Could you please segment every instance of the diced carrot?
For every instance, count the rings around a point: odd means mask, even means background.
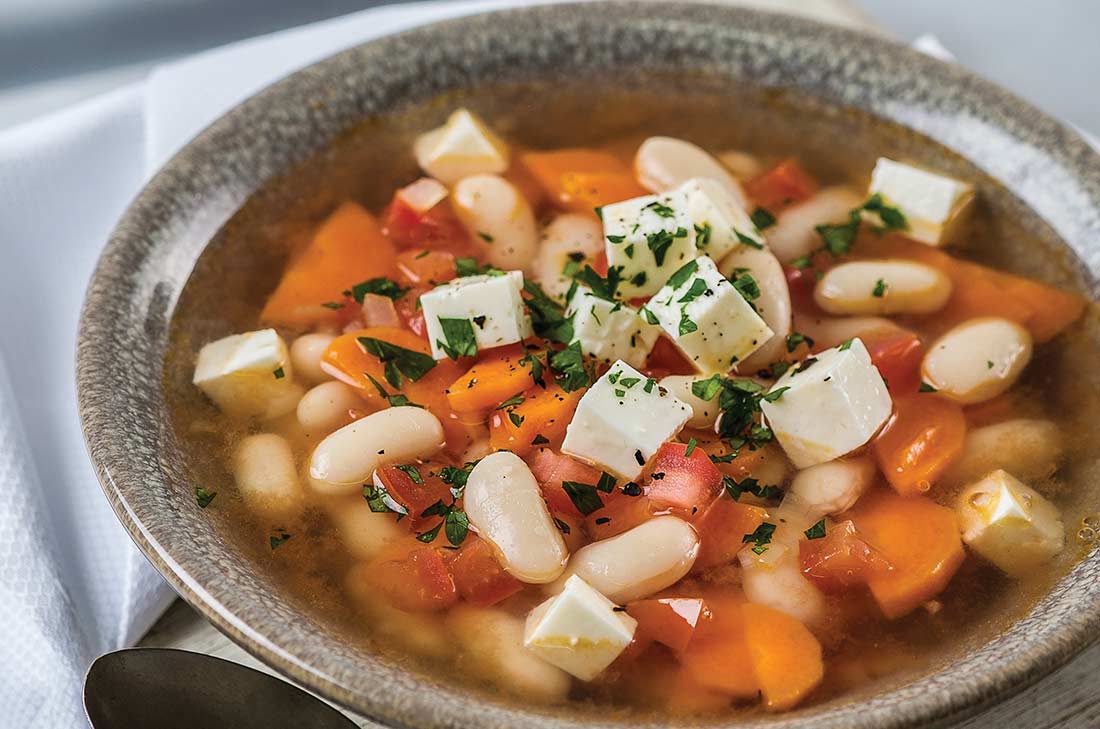
[[[824,676],[821,644],[802,623],[787,614],[763,605],[746,603],[741,608],[748,652],[762,695],[765,708],[770,711],[782,711],[793,707],[818,685]]]
[[[762,507],[741,503],[723,495],[716,499],[693,523],[699,533],[700,543],[699,553],[694,565],[694,569],[704,569],[732,562],[738,553],[744,546],[743,536],[753,533],[768,517],[767,511]]]
[[[817,190],[817,182],[793,159],[787,159],[747,182],[745,188],[750,198],[759,206],[774,211],[809,198]]]
[[[1043,342],[1051,340],[1081,316],[1088,302],[1083,296],[1021,277],[985,268],[988,275],[1001,290],[1002,297],[1011,298],[1027,307],[1030,313],[1026,326],[1036,341]]]
[[[931,393],[921,393],[894,400],[894,413],[883,430],[873,442],[873,450],[880,469],[893,488],[902,495],[917,495],[928,491],[943,472],[961,455],[966,435],[966,420],[959,405]]]
[[[278,285],[267,301],[260,318],[269,323],[302,329],[323,322],[334,322],[340,314],[322,304],[343,301],[342,292],[359,282],[377,277],[394,275],[396,250],[382,233],[374,217],[356,203],[348,202],[338,207],[320,226],[306,248],[288,264]]]
[[[381,386],[389,396],[403,395],[413,403],[425,407],[440,419],[447,437],[447,449],[455,454],[464,450],[470,439],[470,423],[452,411],[444,391],[462,372],[461,366],[449,360],[439,361],[417,381],[402,376],[402,387],[396,388],[385,379],[385,365],[374,355],[367,353],[358,340],[362,337],[378,339],[408,350],[427,355],[430,351],[428,343],[409,330],[393,328],[375,328],[355,331],[336,338],[328,347],[322,358],[322,367],[336,378],[359,389],[362,396],[376,409],[387,407],[390,403],[381,394],[371,378]]]
[[[696,445],[669,442],[663,444],[655,455],[645,477],[645,493],[658,511],[671,510],[688,519],[706,508],[720,493],[722,486],[722,475],[708,457],[705,451]]]
[[[533,387],[522,393],[523,401],[517,405],[493,412],[490,418],[490,444],[493,450],[511,450],[522,457],[546,440],[546,447],[559,448],[564,437],[566,428],[583,393],[579,390],[566,392],[556,384],[548,383],[546,388]],[[536,444],[536,436],[543,436]]]
[[[597,484],[602,474],[595,468],[548,448],[538,448],[528,458],[528,464],[537,482],[550,509],[557,514],[580,518],[584,518],[563,488],[562,483],[568,481],[593,485]],[[609,494],[601,494],[601,499],[607,502]]]
[[[600,498],[606,502],[604,507],[587,516],[585,523],[586,530],[593,540],[603,540],[618,535],[653,518],[655,511],[648,498],[643,496],[609,495],[600,493]]]
[[[705,618],[707,607],[705,601],[700,598],[665,597],[633,601],[626,605],[626,612],[638,622],[637,632],[647,639],[662,643],[677,653],[682,652],[690,642],[700,621]]]
[[[446,609],[457,601],[457,593],[455,584],[442,557],[436,549],[429,547],[417,547],[409,551],[404,547],[383,553],[372,562],[370,575],[376,590],[384,594],[395,608],[408,611],[437,611]]]
[[[889,561],[893,568],[889,573],[873,576],[867,581],[872,594],[883,613],[890,619],[901,617],[937,595],[946,587],[965,558],[954,511],[923,497],[903,497],[887,489],[878,488],[862,497],[846,515],[866,539]]]
[[[447,399],[455,411],[466,413],[484,412],[495,408],[510,398],[526,391],[534,386],[531,366],[520,362],[527,354],[522,347],[507,347],[487,351],[475,364],[447,388]]]
[[[720,601],[707,599],[711,616],[698,625],[691,640],[681,655],[681,662],[688,674],[696,681],[706,687],[739,698],[755,698],[760,690],[746,636],[746,625],[742,609],[743,599],[728,597]]]
[[[557,206],[577,212],[593,213],[596,207],[648,194],[646,190],[639,185],[629,167],[611,154],[583,148],[576,148],[544,152],[532,152],[521,155],[520,162],[541,186],[550,200]]]
[[[537,211],[547,200],[547,191],[521,160],[521,155],[512,156],[509,168],[501,175],[514,186],[527,201],[532,208]]]
[[[462,598],[471,603],[483,607],[495,604],[520,591],[524,586],[501,567],[487,542],[470,533],[457,551],[449,552],[445,558],[452,574],[457,591]]]
[[[421,250],[407,250],[398,254],[396,260],[397,280],[403,287],[429,287],[452,280],[456,277],[455,256],[447,251]]]

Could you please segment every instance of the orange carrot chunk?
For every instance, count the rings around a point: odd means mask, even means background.
[[[774,211],[809,198],[817,190],[817,182],[793,159],[787,159],[747,182],[745,186],[749,196],[757,205]]]
[[[523,363],[526,353],[521,347],[510,347],[490,351],[447,388],[447,399],[455,411],[465,413],[483,412],[495,408],[510,398],[531,388],[534,384],[530,361]],[[541,361],[545,363],[545,357],[540,357]]]
[[[871,575],[867,581],[872,594],[883,613],[890,619],[902,617],[943,590],[960,566],[965,556],[954,512],[924,497],[904,497],[886,489],[877,489],[861,498],[847,516],[863,536],[894,567],[889,573]]]
[[[687,598],[670,597],[640,600],[629,603],[626,607],[626,612],[638,622],[637,630],[644,640],[651,640],[662,643],[678,653],[683,651],[690,642],[698,625],[706,617],[707,609],[705,601],[699,598]]]
[[[517,404],[506,406],[502,409],[493,411],[490,420],[490,444],[493,450],[511,450],[522,457],[533,449],[543,445],[550,448],[559,448],[564,437],[566,428],[581,397],[582,391],[565,392],[559,385],[549,383],[545,389],[536,386],[527,390],[517,397]]]
[[[274,292],[270,296],[261,314],[261,319],[271,324],[302,328],[339,319],[339,312],[322,304],[343,301],[342,292],[359,282],[382,276],[392,276],[395,271],[396,252],[393,245],[382,233],[374,217],[356,203],[346,202],[335,210],[318,229],[306,249],[290,262]]]
[[[681,661],[687,673],[701,685],[734,697],[749,699],[757,696],[761,689],[754,670],[746,634],[746,627],[741,605],[744,599],[727,595],[720,599],[713,599],[708,596],[709,618],[697,626],[694,636],[681,655]]]
[[[938,478],[962,453],[966,432],[966,419],[960,406],[934,394],[921,393],[895,400],[895,413],[873,443],[873,450],[880,469],[894,489],[902,495],[918,495],[928,491]]]
[[[782,711],[792,708],[820,683],[824,673],[821,645],[805,626],[793,617],[767,606],[747,603],[741,607],[747,648],[762,695],[765,708],[770,711]]]
[[[629,167],[611,154],[589,149],[575,148],[546,152],[532,152],[521,156],[521,163],[535,180],[540,184],[549,199],[557,206],[577,212],[593,213],[596,207],[647,194],[646,190],[639,185]]]

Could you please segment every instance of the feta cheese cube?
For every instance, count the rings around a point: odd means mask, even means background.
[[[797,468],[805,468],[841,457],[868,442],[892,413],[892,402],[883,379],[873,364],[865,345],[857,338],[809,358],[789,370],[771,387],[770,394],[784,390],[778,398],[770,402],[766,399],[760,403],[765,419],[788,456]]]
[[[724,373],[773,337],[773,332],[745,298],[719,271],[711,258],[703,256],[686,264],[672,275],[664,286],[645,306],[643,313],[650,312],[678,348],[701,374]]]
[[[880,195],[887,204],[895,206],[906,216],[909,226],[905,234],[909,238],[934,246],[940,246],[950,241],[955,225],[973,197],[973,187],[966,183],[886,158],[879,158],[873,170],[869,193]]]
[[[640,474],[645,464],[664,442],[674,437],[692,416],[692,409],[626,363],[618,360],[582,397],[567,430],[561,449],[563,453],[596,465],[621,477],[632,480]]]
[[[444,125],[419,136],[414,143],[414,153],[420,168],[433,177],[451,186],[463,177],[483,173],[500,173],[508,168],[508,148],[477,116],[465,109],[460,109],[452,113]]]
[[[1003,470],[997,470],[963,489],[957,500],[956,511],[963,541],[982,556],[1010,575],[1021,578],[1048,561],[1063,550],[1065,541],[1064,526],[1057,508],[1036,491]]]
[[[619,301],[611,301],[598,296],[585,286],[579,286],[570,299],[565,315],[573,317],[574,338],[579,341],[584,353],[609,363],[620,359],[633,367],[642,367],[660,334],[660,329],[644,320],[637,310]]]
[[[676,190],[665,193],[640,197],[604,206],[601,211],[607,257],[609,267],[619,267],[621,281],[618,291],[625,298],[647,296],[656,292],[671,274],[697,255],[695,244],[695,233],[686,195],[681,191]]]
[[[286,344],[273,328],[226,337],[206,345],[200,351],[192,381],[224,412],[232,416],[270,418],[279,417],[294,409],[303,392],[293,379],[289,354]]]
[[[616,605],[574,574],[566,581],[562,592],[534,608],[528,616],[525,628],[524,645],[541,658],[584,681],[592,680],[611,664],[630,643],[637,627],[637,621],[626,613],[615,609]]]
[[[443,325],[452,326],[451,320],[469,320],[477,351],[516,343],[532,335],[532,326],[522,298],[523,274],[519,271],[462,277],[437,287],[421,296],[420,302],[434,359],[441,360],[448,357],[447,348],[458,349],[459,354],[475,354],[463,349],[461,339],[449,338]]]
[[[713,179],[705,178],[694,178],[687,181],[679,188],[687,196],[689,213],[696,233],[696,246],[700,252],[709,256],[716,261],[721,261],[724,256],[738,246],[746,245],[756,248],[763,248],[765,241],[748,214],[726,187]]]

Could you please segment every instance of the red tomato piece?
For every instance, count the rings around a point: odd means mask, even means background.
[[[423,250],[407,250],[398,254],[396,261],[398,283],[405,287],[429,287],[452,280],[456,277],[455,257],[451,252],[425,249]]]
[[[657,340],[649,355],[644,372],[649,376],[660,377],[671,374],[682,375],[692,375],[697,374],[695,369],[691,364],[666,337],[660,336]]]
[[[887,383],[889,392],[895,397],[917,394],[920,383],[920,368],[924,353],[923,345],[915,333],[902,328],[883,327],[859,336],[869,353],[873,363]]]
[[[731,498],[720,496],[693,522],[699,534],[700,542],[700,550],[694,566],[695,569],[703,569],[733,562],[737,554],[744,546],[744,536],[752,533],[767,520],[768,513],[763,507],[737,502]]]
[[[671,597],[633,601],[626,606],[626,612],[638,622],[637,632],[643,636],[639,641],[650,640],[662,643],[677,652],[682,652],[691,640],[700,621],[708,613],[705,601],[699,598],[677,598]]]
[[[774,212],[787,206],[808,199],[817,190],[817,182],[793,159],[787,159],[749,181],[745,185],[746,191],[751,199],[759,205]]]
[[[601,474],[599,470],[548,448],[538,448],[527,460],[532,473],[539,484],[546,502],[552,511],[562,514],[579,518],[583,517],[563,488],[563,480],[593,485],[599,481]],[[600,493],[601,500],[606,504],[613,494]]]
[[[378,558],[371,564],[371,576],[377,589],[383,593],[394,607],[408,611],[438,611],[448,608],[457,601],[457,593],[455,583],[443,559],[435,548],[427,547],[418,547],[406,553],[389,553]]]
[[[883,430],[873,442],[873,450],[880,469],[893,488],[905,497],[926,493],[939,477],[962,453],[967,428],[965,416],[959,405],[933,394],[923,393],[895,400],[895,412]]]
[[[400,196],[395,196],[383,214],[383,233],[400,249],[426,249],[449,252],[457,256],[471,255],[472,242],[465,228],[454,211],[449,200],[444,200],[422,214],[411,208]]]
[[[622,533],[649,520],[654,516],[655,510],[649,499],[644,496],[626,496],[604,499],[614,494],[601,494],[600,498],[605,501],[605,506],[586,517],[585,525],[587,533],[595,540],[607,539]]]
[[[418,305],[419,296],[428,289],[414,288],[408,292],[395,303],[396,310],[405,327],[427,342],[426,325],[422,309]]]
[[[438,501],[450,504],[452,500],[450,489],[438,476],[427,474],[427,466],[409,466],[407,471],[392,465],[377,469],[376,474],[390,496],[409,511],[405,521],[411,529],[418,530],[427,524],[433,525],[439,521],[439,516],[421,517],[422,512]]]
[[[866,584],[875,577],[884,576],[894,568],[889,561],[861,537],[853,522],[847,521],[832,527],[824,538],[800,541],[800,556],[803,574],[822,591],[831,594],[839,593],[853,586]]]
[[[524,586],[501,567],[487,542],[469,533],[459,550],[448,553],[447,561],[457,590],[461,597],[472,604],[485,607],[495,604],[520,591]]]
[[[722,487],[722,475],[708,457],[702,448],[679,443],[666,443],[661,446],[653,460],[645,486],[645,492],[658,511],[667,508],[689,516],[702,511],[716,498]]]

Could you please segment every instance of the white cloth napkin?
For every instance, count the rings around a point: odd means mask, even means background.
[[[135,642],[170,602],[174,595],[129,541],[101,493],[85,451],[76,412],[73,360],[79,306],[95,260],[114,223],[147,178],[191,137],[241,99],[296,68],[358,42],[435,20],[507,5],[534,4],[538,0],[479,0],[423,3],[379,8],[235,44],[155,69],[148,79],[0,135],[0,598],[0,728],[31,729],[84,726],[79,689],[86,666],[99,654]],[[860,25],[860,15],[845,10],[847,0],[741,0],[747,4],[790,10]]]

